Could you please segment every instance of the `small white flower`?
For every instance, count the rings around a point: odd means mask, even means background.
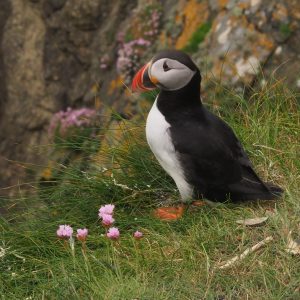
[[[0,247],[0,257],[1,257],[5,256],[6,250],[5,248]]]
[[[266,82],[267,83],[265,79],[262,79],[261,82],[261,86],[264,87],[266,86]]]

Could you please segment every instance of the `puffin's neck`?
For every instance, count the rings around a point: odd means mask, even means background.
[[[198,109],[202,106],[200,94],[200,86],[201,78],[200,73],[201,72],[197,71],[191,80],[188,85],[181,89],[173,91],[169,91],[163,90],[159,93],[157,100],[157,106],[161,113],[166,117],[172,117],[172,115],[176,115],[184,111],[193,110],[196,106]]]

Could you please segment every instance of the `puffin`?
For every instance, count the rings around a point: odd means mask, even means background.
[[[133,79],[131,88],[133,92],[143,92],[158,88],[160,91],[148,115],[146,123],[146,139],[154,155],[162,167],[174,180],[181,196],[181,205],[157,208],[156,216],[162,219],[177,219],[181,217],[184,211],[185,204],[194,200],[195,205],[203,205],[201,199],[217,202],[238,202],[254,200],[274,200],[280,197],[283,191],[280,187],[262,180],[255,171],[252,164],[241,143],[229,125],[206,108],[201,101],[201,76],[200,71],[188,54],[178,50],[163,50],[157,54],[137,72]]]

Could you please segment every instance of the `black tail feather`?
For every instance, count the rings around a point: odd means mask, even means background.
[[[283,191],[280,187],[270,183],[249,181],[250,180],[243,180],[238,183],[229,185],[229,186],[221,188],[219,187],[214,187],[201,194],[210,201],[225,202],[229,200],[229,199],[234,202],[246,201],[257,200],[276,200],[282,195]]]
[[[271,193],[275,195],[276,197],[280,197],[283,193],[283,189],[280,187],[268,182],[265,183],[265,184],[268,189],[269,189]]]
[[[232,201],[239,201],[262,200],[274,200],[278,199],[282,195],[283,191],[280,187],[273,184],[269,183],[262,182],[262,184],[258,183],[244,182],[243,181],[239,184],[231,186],[230,191],[230,197]]]

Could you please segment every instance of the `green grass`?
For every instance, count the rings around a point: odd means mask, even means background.
[[[42,182],[37,189],[37,197],[14,199],[16,209],[0,220],[0,294],[3,299],[270,299],[299,299],[300,260],[285,251],[287,231],[299,232],[300,215],[299,170],[299,111],[296,97],[279,83],[274,82],[258,91],[253,91],[252,97],[247,101],[241,96],[227,90],[222,90],[222,101],[215,111],[231,125],[241,140],[260,174],[264,179],[281,185],[286,191],[281,201],[269,204],[264,202],[235,205],[231,204],[193,209],[189,209],[181,220],[169,224],[152,218],[151,212],[162,200],[171,198],[175,200],[179,197],[173,182],[161,169],[146,145],[143,133],[143,125],[126,122],[122,143],[98,155],[114,166],[106,172],[101,171],[101,164],[92,164],[96,149],[85,145],[98,145],[99,136],[81,145],[73,159],[65,160],[62,166],[57,163],[54,182]],[[116,203],[116,223],[122,234],[119,244],[111,242],[103,236],[104,230],[97,219],[97,211],[101,204]],[[59,224],[72,224],[74,229],[85,226],[89,228],[90,234],[85,252],[80,245],[76,240],[74,253],[55,237],[55,232]],[[271,234],[275,240],[226,270],[219,269],[218,264],[240,253]],[[276,214],[271,217],[264,226],[249,228],[236,224],[236,220],[246,217],[263,216],[269,207],[276,208]],[[131,235],[137,228],[145,233],[143,240],[135,241]],[[68,139],[66,148],[70,149]],[[118,184],[127,185],[125,189]],[[105,133],[100,129],[99,135]]]

